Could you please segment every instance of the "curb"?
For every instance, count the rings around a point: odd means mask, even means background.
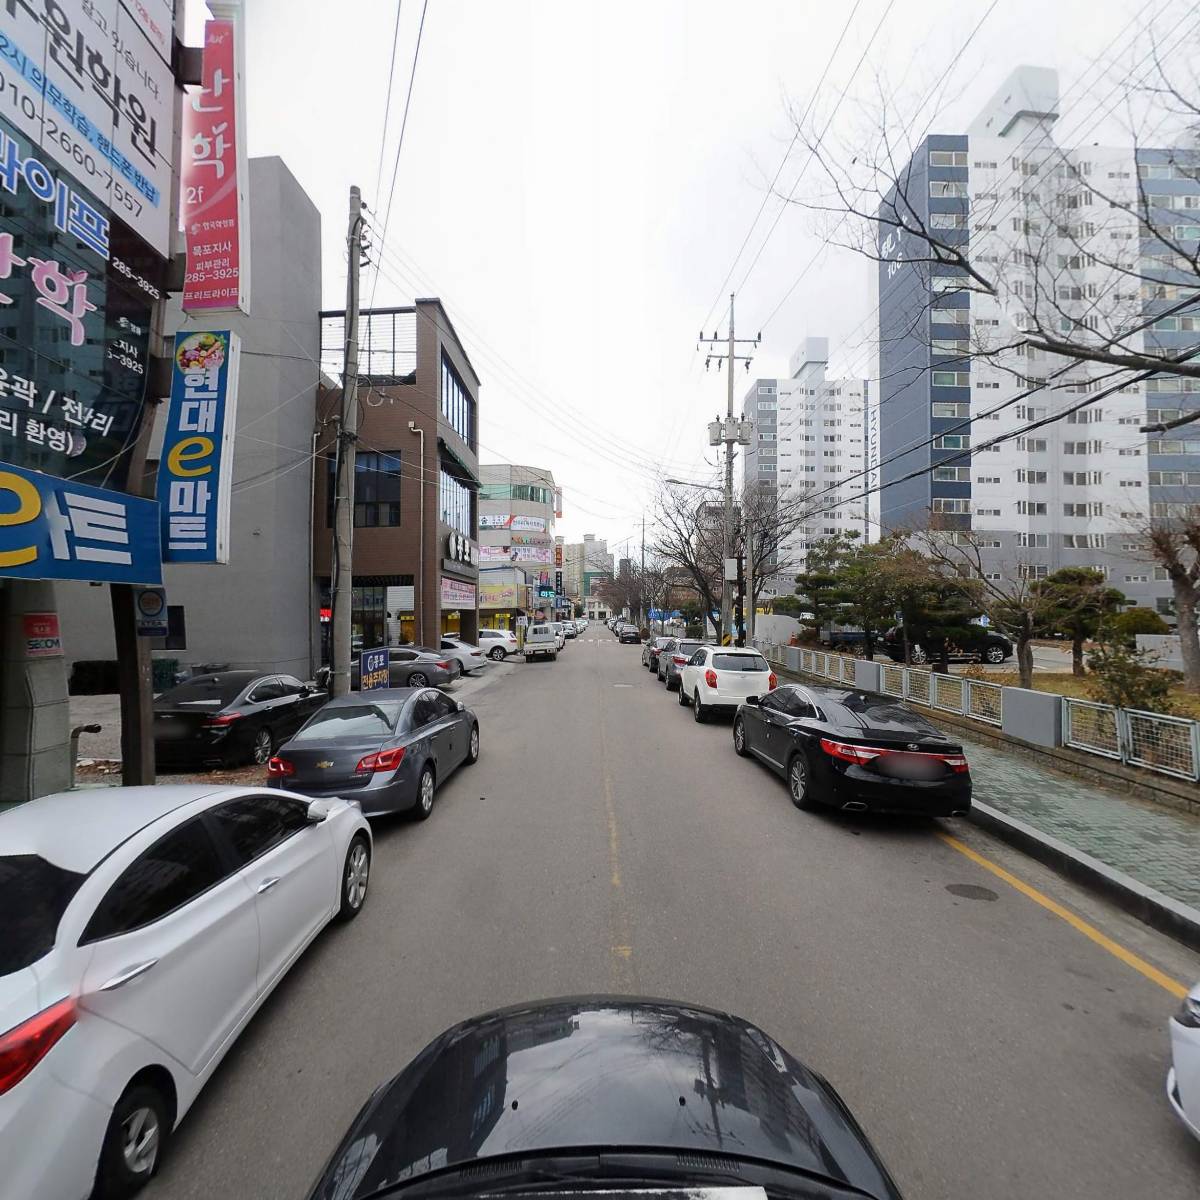
[[[1020,820],[974,799],[966,819],[995,836],[1111,901],[1131,916],[1168,935],[1195,951],[1200,951],[1200,910],[1195,909],[1152,888]]]

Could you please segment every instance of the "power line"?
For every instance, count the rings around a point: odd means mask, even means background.
[[[394,73],[402,7],[402,0],[397,0],[391,51],[385,107],[376,176],[376,183],[374,197],[377,207],[379,202],[379,192],[382,185],[382,167],[387,135],[394,78]]]

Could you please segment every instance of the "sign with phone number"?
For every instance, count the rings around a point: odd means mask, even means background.
[[[361,652],[360,657],[360,691],[379,690],[390,686],[390,673],[388,649],[384,647]]]

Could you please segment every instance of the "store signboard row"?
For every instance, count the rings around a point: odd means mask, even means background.
[[[478,547],[480,563],[496,563],[501,562],[550,564],[552,556],[550,547],[517,545],[505,546],[494,546],[482,545]]]
[[[443,575],[441,579],[440,596],[442,609],[466,609],[473,610],[476,606],[476,589],[474,585],[451,578]]]

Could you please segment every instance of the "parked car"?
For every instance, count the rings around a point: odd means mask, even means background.
[[[625,624],[620,629],[618,635],[618,642],[622,644],[640,644],[642,639],[640,632],[636,625],[630,624]]]
[[[561,622],[563,632],[566,639],[571,640],[575,639],[578,635],[578,629],[573,619]]]
[[[395,1200],[427,1194],[472,1198],[546,1192],[552,1195],[627,1192],[699,1197],[727,1193],[732,1180],[749,1195],[900,1200],[900,1192],[861,1127],[832,1086],[754,1025],[728,1013],[685,1004],[610,996],[587,996],[521,1004],[466,1020],[442,1033],[365,1101],[310,1192],[311,1200]],[[720,1119],[695,1119],[680,1109],[695,1108],[697,1090],[719,1087],[720,1098],[702,1097]],[[479,1136],[480,1107],[485,1106],[486,1136]],[[724,1072],[717,1086],[713,1063]]]
[[[1200,1139],[1200,983],[1198,983],[1183,1000],[1179,1009],[1169,1023],[1173,1063],[1167,1075],[1167,1090],[1168,1098],[1177,1115],[1194,1136]]]
[[[82,1200],[90,1195],[129,1197],[153,1175],[170,1137],[241,1030],[316,934],[332,919],[356,917],[366,899],[372,855],[371,830],[357,806],[339,798],[321,801],[263,788],[178,785],[98,789],[45,796],[0,812],[0,912],[6,913],[0,947],[0,1073],[0,1188],[5,1196]]]
[[[413,654],[430,656],[440,667],[448,673],[451,683],[465,673],[464,667],[459,657],[446,653],[440,646],[436,647],[403,642],[399,647],[390,648],[390,655],[391,661],[412,661],[409,657],[395,657],[395,651],[404,651]],[[418,683],[412,686],[424,686]]]
[[[642,656],[642,663],[649,671],[656,671],[660,652],[664,647],[672,642],[672,638],[661,635],[657,635],[648,639],[643,649]]]
[[[703,646],[696,650],[681,669],[679,699],[680,706],[692,705],[694,719],[701,724],[712,711],[734,711],[748,696],[765,694],[777,686],[778,680],[764,657],[756,650],[750,648]]]
[[[565,646],[566,637],[564,628],[561,622],[547,622],[548,626],[555,636],[557,650],[563,650]]]
[[[547,658],[552,661],[556,660],[559,646],[557,638],[550,624],[543,623],[527,626],[523,642],[525,661],[529,662],[536,658]]]
[[[515,633],[509,630],[489,629],[479,629],[480,648],[486,653],[487,657],[494,661],[502,661],[509,655],[519,653],[519,645]]]
[[[192,677],[161,694],[154,702],[153,724],[156,762],[159,768],[200,766],[214,763],[227,766],[250,762],[265,764],[276,747],[296,730],[328,699],[328,693],[293,677],[244,670]]]
[[[316,798],[343,796],[353,799],[368,816],[407,810],[422,821],[431,814],[436,789],[458,767],[478,760],[480,747],[478,720],[472,710],[431,688],[401,688],[346,695],[333,700],[271,758],[268,769],[269,784]]]
[[[1010,639],[999,633],[979,627],[979,633],[972,638],[970,647],[952,645],[947,660],[954,662],[985,662],[998,665],[1013,656],[1013,644]],[[904,662],[903,630],[897,625],[886,631],[882,640],[882,649],[895,662]],[[910,661],[915,664],[923,664],[938,657],[935,647],[922,644],[918,635],[910,634]]]
[[[661,651],[658,660],[657,677],[665,684],[668,691],[675,691],[679,685],[681,669],[699,648],[713,644],[700,639],[673,639],[674,645]]]
[[[410,646],[389,647],[389,684],[391,688],[405,687],[446,686],[460,673],[440,651]],[[359,689],[360,664],[356,658],[351,665],[351,687],[354,691]]]
[[[489,664],[482,647],[452,635],[444,635],[440,640],[440,651],[446,658],[459,663],[463,675],[482,670]]]
[[[825,805],[850,811],[892,812],[946,817],[965,814],[970,808],[972,784],[964,749],[920,714],[904,708],[892,696],[835,687],[782,686],[766,695],[748,697],[738,710],[733,725],[734,749],[740,755],[755,755],[787,780],[794,805],[805,810]]]

